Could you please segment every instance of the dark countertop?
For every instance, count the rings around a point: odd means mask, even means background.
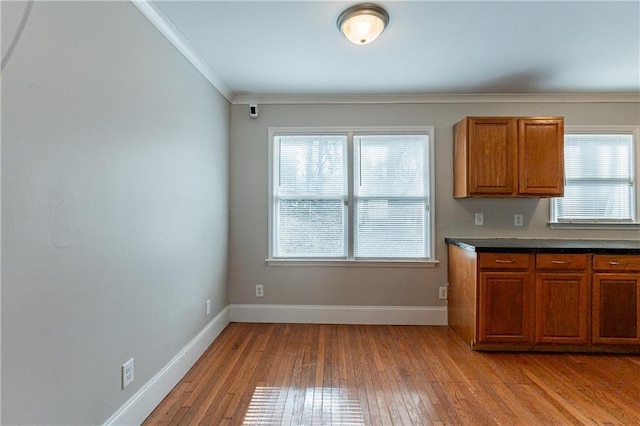
[[[518,238],[452,238],[446,237],[445,242],[449,244],[480,253],[561,253],[626,254],[640,254],[640,240],[584,240],[562,239],[540,239]]]

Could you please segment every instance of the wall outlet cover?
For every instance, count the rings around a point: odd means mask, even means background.
[[[448,296],[448,288],[445,286],[441,287],[439,287],[439,299],[442,300],[446,300]]]
[[[130,384],[134,381],[134,358],[132,358],[128,361],[122,365],[122,389],[126,388]]]
[[[520,227],[524,226],[524,218],[522,214],[515,214],[514,217],[514,226],[516,227]]]

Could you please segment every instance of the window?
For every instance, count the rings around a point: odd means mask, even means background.
[[[637,132],[636,128],[590,129],[567,128],[565,132],[564,149],[565,173],[565,197],[553,199],[551,203],[551,224],[596,225],[617,225],[632,224],[636,223],[636,194],[634,142]]]
[[[270,260],[336,260],[427,262],[432,260],[432,189],[431,166],[433,145],[432,128],[396,128],[383,131],[372,129],[270,129]]]
[[[347,222],[347,141],[344,135],[283,135],[274,137],[275,169],[274,190],[274,257],[302,258],[306,257],[327,258],[344,257],[347,244],[346,236]]]

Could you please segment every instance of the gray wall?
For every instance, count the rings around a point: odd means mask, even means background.
[[[547,227],[549,215],[549,199],[452,199],[452,126],[464,116],[479,115],[556,115],[565,117],[566,125],[640,125],[640,105],[636,103],[523,103],[445,104],[334,105],[259,105],[260,115],[256,120],[249,119],[246,105],[232,106],[231,185],[230,203],[231,213],[229,288],[231,303],[392,306],[440,306],[444,303],[438,299],[438,287],[447,284],[446,236],[576,238],[640,238],[640,231],[608,231],[552,230]],[[313,267],[267,266],[264,261],[267,256],[268,235],[267,164],[267,128],[273,126],[386,126],[435,125],[436,209],[436,257],[442,263],[431,269],[352,267]],[[514,213],[524,213],[525,227],[513,228]],[[485,226],[474,226],[475,212],[484,212]],[[255,284],[264,284],[264,298],[255,298]]]
[[[36,2],[19,43],[2,74],[2,424],[102,424],[189,342],[228,304],[227,288],[229,104],[129,2]],[[2,2],[2,51],[3,57],[18,27],[26,2]],[[120,365],[135,356],[135,382],[124,390],[120,390]],[[205,317],[205,299],[212,298],[212,315]]]

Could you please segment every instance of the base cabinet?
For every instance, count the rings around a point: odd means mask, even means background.
[[[532,343],[533,331],[531,326],[533,318],[533,308],[534,285],[530,271],[532,262],[529,254],[498,254],[489,253],[479,255],[479,270],[478,329],[477,343],[488,343],[528,345]]]
[[[593,290],[593,342],[597,344],[640,344],[640,331],[638,303],[640,292],[640,274],[595,274]]]
[[[537,254],[536,259],[536,313],[535,324],[536,328],[535,343],[548,344],[577,345],[586,345],[588,341],[589,299],[589,276],[588,272],[590,256],[583,254]]]
[[[530,343],[532,340],[531,336],[532,310],[531,278],[529,273],[517,272],[480,272],[480,305],[479,309],[482,314],[479,318],[479,329],[478,343]]]
[[[529,350],[552,351],[640,352],[640,255],[613,256],[584,253],[577,254],[553,253],[477,253],[449,244],[449,326],[476,350]]]
[[[584,274],[558,273],[541,273],[536,275],[536,331],[535,342],[550,344],[569,344],[586,345],[588,341],[588,277]]]
[[[594,261],[592,304],[593,323],[592,330],[593,335],[592,340],[594,344],[605,345],[640,345],[640,256],[618,256],[596,255]]]

